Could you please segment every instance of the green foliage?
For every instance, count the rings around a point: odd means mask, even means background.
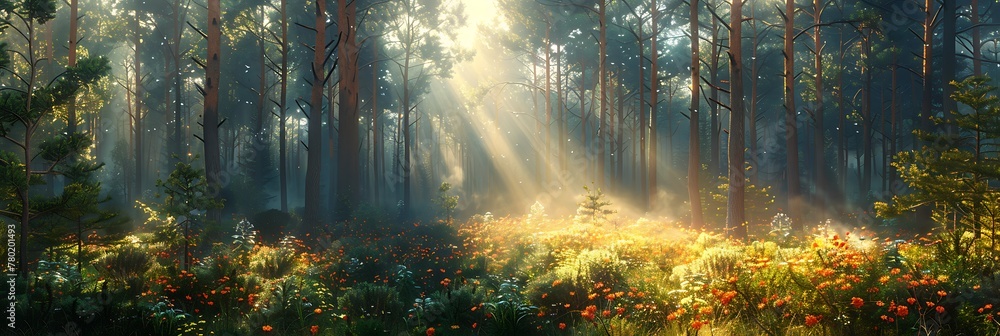
[[[607,221],[608,217],[616,213],[617,211],[609,208],[612,204],[606,197],[600,188],[593,189],[587,186],[583,186],[585,191],[584,200],[578,204],[576,221],[580,223],[601,224]]]
[[[751,228],[769,224],[774,213],[773,207],[775,198],[770,192],[770,187],[761,187],[753,184],[747,179],[745,187],[745,217]],[[728,193],[729,181],[727,176],[721,176],[705,185],[716,185],[715,189],[707,188],[702,193],[703,197],[702,202],[704,209],[705,220],[716,228],[725,227],[728,205]]]
[[[450,183],[444,182],[439,186],[438,195],[435,202],[444,214],[446,219],[444,223],[451,223],[453,214],[458,204],[459,196],[455,195],[448,195],[452,187]]]
[[[403,304],[400,300],[398,291],[394,288],[383,285],[377,285],[365,282],[357,285],[348,290],[337,300],[340,311],[347,316],[348,320],[354,323],[367,320],[380,322],[385,328],[389,329],[401,321],[403,310]]]
[[[955,251],[962,255],[961,231],[970,231],[978,239],[986,230],[990,240],[995,241],[997,237],[997,224],[1000,219],[1000,188],[996,187],[1000,179],[1000,159],[993,155],[1000,147],[1000,98],[996,97],[997,88],[989,84],[991,79],[985,77],[970,77],[963,81],[951,84],[956,88],[952,98],[970,108],[971,114],[953,110],[949,119],[934,118],[935,123],[942,127],[957,131],[944,134],[917,132],[918,136],[927,143],[923,148],[898,154],[893,164],[898,170],[902,179],[909,187],[911,193],[894,196],[890,203],[876,202],[875,209],[881,217],[894,217],[927,206],[932,207],[934,219],[939,225],[957,231],[950,240]],[[997,245],[991,244],[990,254],[996,257]]]
[[[250,259],[250,270],[256,274],[268,279],[274,279],[281,278],[291,273],[296,265],[295,261],[296,257],[295,251],[289,248],[280,248],[260,247]]]

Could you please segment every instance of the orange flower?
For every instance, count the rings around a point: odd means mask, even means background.
[[[564,330],[566,327],[566,323],[559,323],[558,327],[560,330]]]
[[[318,308],[317,308],[313,311],[315,312],[313,313],[318,315],[322,313],[322,309]]]
[[[310,327],[310,331],[311,335],[315,335],[318,334],[319,330],[319,326],[318,325],[314,325]]]
[[[699,320],[696,320],[691,323],[691,328],[695,330],[700,330],[700,329],[705,323]]]
[[[912,305],[916,303],[916,299],[912,297],[907,299],[907,302]]]
[[[436,330],[434,329],[436,328],[431,327],[426,330],[426,334],[427,336],[431,336],[435,335]]]
[[[901,305],[896,307],[896,315],[900,317],[906,317],[908,314],[908,307],[903,305]]]
[[[943,297],[947,296],[947,292],[943,291],[944,290],[939,290],[937,293],[938,296]]]
[[[267,332],[271,332],[273,329],[273,327],[269,325],[266,325],[262,326],[262,331]]]
[[[851,302],[851,306],[852,306],[857,309],[860,309],[864,304],[864,300],[860,298],[856,297],[852,297]]]
[[[939,314],[943,314],[945,311],[945,310],[944,306],[938,306],[937,305],[936,310]]]
[[[811,315],[806,315],[805,318],[805,322],[806,326],[813,326],[819,323],[819,321],[822,317],[823,316]]]

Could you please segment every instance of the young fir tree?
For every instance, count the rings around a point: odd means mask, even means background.
[[[581,223],[586,223],[599,224],[605,222],[609,216],[617,212],[617,211],[609,208],[612,204],[606,197],[600,188],[593,189],[587,186],[583,186],[585,191],[584,200],[579,203],[577,211],[576,222]]]
[[[446,223],[451,223],[454,211],[457,208],[459,196],[455,195],[448,195],[452,187],[449,183],[445,182],[440,185],[438,192],[438,196],[435,202],[441,209],[441,210],[445,215],[446,219]]]
[[[986,77],[971,77],[959,83],[951,83],[956,89],[952,97],[956,101],[969,107],[971,111],[967,114],[952,110],[950,119],[934,118],[935,123],[948,126],[958,131],[950,134],[917,131],[917,135],[928,143],[920,150],[899,153],[892,165],[899,170],[902,180],[909,185],[909,194],[894,196],[890,203],[876,202],[876,210],[882,217],[897,216],[924,206],[933,206],[935,220],[944,227],[958,233],[956,237],[961,237],[960,232],[972,231],[978,238],[986,228],[994,239],[997,225],[1000,218],[1000,188],[996,187],[1000,179],[1000,159],[995,154],[1000,148],[1000,99],[996,96],[997,88],[989,85],[990,79]]]
[[[15,31],[9,36],[21,39],[15,48],[5,43],[0,44],[0,79],[4,84],[0,92],[0,135],[16,152],[0,151],[0,214],[17,222],[18,247],[18,272],[22,277],[28,275],[27,252],[44,246],[28,246],[28,238],[35,232],[32,221],[40,215],[54,212],[62,203],[33,193],[33,186],[44,184],[44,176],[60,175],[71,167],[88,164],[78,158],[91,144],[90,137],[77,133],[66,133],[55,136],[45,136],[46,130],[52,127],[55,111],[69,104],[79,91],[104,77],[110,69],[109,61],[102,57],[84,58],[50,80],[43,80],[42,68],[44,59],[41,55],[39,35],[46,23],[56,17],[56,0],[0,0],[0,32]],[[68,189],[62,193],[83,191]]]
[[[210,185],[206,178],[205,169],[196,169],[188,163],[179,162],[166,180],[157,180],[156,185],[158,189],[156,197],[162,201],[152,205],[139,204],[148,217],[147,223],[157,223],[156,234],[159,240],[170,242],[175,248],[180,245],[184,266],[184,270],[188,270],[192,260],[190,248],[195,245],[195,238],[198,225],[203,223],[209,210],[222,208],[223,203],[217,200],[209,191]]]

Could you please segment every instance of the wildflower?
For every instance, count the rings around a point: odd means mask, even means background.
[[[851,306],[852,306],[857,309],[860,309],[864,304],[864,300],[860,298],[856,297],[852,297],[851,302]]]
[[[947,292],[943,291],[944,290],[939,290],[937,293],[938,296],[943,297],[947,296]]]
[[[561,330],[565,330],[566,326],[566,323],[559,323],[558,328]]]
[[[319,326],[318,325],[314,325],[310,327],[310,331],[311,335],[315,335],[318,334],[319,330]]]
[[[562,280],[558,279],[556,281],[555,279],[551,285],[553,287],[557,286],[562,283]]]
[[[696,320],[691,323],[691,328],[695,330],[700,330],[700,329],[705,323],[699,320]]]
[[[912,305],[916,303],[916,299],[912,297],[907,299],[907,302]]]
[[[585,311],[581,313],[581,317],[582,317],[588,321],[593,321],[593,320],[596,316],[597,306],[595,305],[590,305],[585,308]]]
[[[621,315],[625,312],[625,308],[621,307],[619,307],[616,309],[616,313],[619,315]]]
[[[317,308],[313,311],[315,312],[313,313],[318,315],[322,313],[322,309],[318,308]]]
[[[273,327],[269,325],[266,325],[262,326],[262,331],[267,332],[271,332],[273,329]]]
[[[938,306],[937,305],[936,310],[939,314],[943,314],[945,311],[945,307],[943,306]]]
[[[908,307],[903,305],[901,305],[896,307],[896,315],[900,317],[906,317],[908,314]]]
[[[674,321],[677,317],[676,313],[669,313],[667,317],[668,321]]]
[[[609,318],[611,315],[611,311],[609,310],[603,310],[602,313],[602,317],[607,318]]]
[[[427,336],[431,336],[435,335],[436,331],[435,328],[431,327],[426,330],[426,334]]]
[[[823,316],[810,315],[806,315],[805,318],[805,322],[806,326],[813,326],[819,323],[819,321],[822,317]]]

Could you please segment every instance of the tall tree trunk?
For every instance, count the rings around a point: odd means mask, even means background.
[[[551,84],[551,42],[550,38],[551,32],[551,26],[546,26],[545,47],[545,86],[544,90],[545,98],[545,116],[543,149],[544,147],[543,170],[542,174],[543,181],[548,179],[548,173],[551,167],[550,163],[551,155],[551,121],[552,117]]]
[[[307,226],[320,224],[321,188],[323,151],[322,146],[323,141],[322,134],[323,92],[325,86],[326,22],[326,0],[317,0],[315,4],[315,42],[313,46],[312,77],[311,81],[310,110],[308,118],[307,159],[304,200],[305,206],[303,221]],[[340,134],[344,133],[345,124],[341,118]],[[341,105],[340,109],[342,114],[345,107]],[[341,82],[341,88],[345,87],[345,83]],[[341,73],[347,68],[343,67]]]
[[[710,97],[709,101],[710,111],[710,149],[709,170],[713,175],[718,176],[722,174],[724,162],[721,156],[721,131],[722,127],[721,123],[719,107],[719,92],[718,88],[720,84],[718,78],[720,57],[720,31],[718,19],[713,19],[711,44],[712,48],[710,56]]]
[[[872,112],[872,69],[868,62],[870,61],[871,48],[869,36],[864,36],[862,43],[863,53],[862,57],[864,61],[863,65],[861,69],[863,74],[862,103],[862,144],[865,160],[862,169],[860,192],[860,200],[866,199],[871,189],[871,185],[874,156],[873,158],[872,139],[873,135],[872,130],[873,119]]]
[[[624,140],[623,136],[625,132],[624,123],[625,110],[623,86],[621,73],[617,82],[617,89],[618,109],[617,118],[618,128],[616,146],[617,151],[615,153],[617,166],[616,171],[617,175],[616,182],[619,186],[624,182],[624,164],[625,159]],[[616,122],[613,119],[612,122]]]
[[[77,59],[78,33],[78,21],[79,17],[78,10],[78,0],[70,0],[70,14],[68,52],[68,61],[67,66],[71,68],[76,66]],[[67,133],[72,134],[76,133],[78,123],[77,120],[77,107],[76,96],[74,95],[69,101],[67,108]]]
[[[606,179],[605,174],[605,163],[607,135],[607,118],[608,104],[607,46],[606,0],[598,0],[599,30],[599,71],[598,69],[600,88],[600,124],[598,133],[597,154],[598,160],[597,165],[598,187],[604,187]]]
[[[979,24],[980,26],[979,0],[971,0],[971,4],[970,8],[971,12],[972,40],[973,74],[976,76],[982,76],[982,54],[981,47],[982,45],[980,29]]]
[[[356,206],[360,199],[359,148],[359,124],[358,101],[359,94],[358,73],[358,52],[356,28],[356,1],[350,0],[338,0],[338,28],[340,32],[340,44],[338,48],[338,63],[340,79],[339,105],[338,160],[338,201],[341,207],[347,207],[338,210],[338,220],[346,220],[350,216],[352,208]]]
[[[281,0],[280,6],[281,16],[281,66],[279,75],[280,79],[279,110],[279,173],[280,207],[282,212],[288,212],[288,168],[289,166],[287,148],[287,106],[288,68],[289,41],[288,36],[288,21],[287,4],[288,0]]]
[[[651,31],[649,39],[649,169],[646,173],[650,175],[646,180],[647,199],[645,203],[650,204],[657,201],[656,194],[656,145],[657,141],[656,136],[656,122],[657,102],[660,86],[659,59],[657,59],[659,52],[659,44],[656,43],[656,36],[659,31],[657,27],[660,17],[660,11],[658,0],[652,0],[649,7],[651,21],[650,26]],[[697,5],[692,5],[695,10],[697,16]],[[655,208],[652,204],[647,209]],[[698,0],[692,0],[694,3]]]
[[[935,12],[933,6],[936,0],[925,0],[925,7],[923,28],[922,73],[923,81],[921,107],[921,129],[929,133],[933,127],[931,120],[932,114],[933,78],[933,62],[932,64],[933,51],[932,46],[933,42],[934,18]]]
[[[795,0],[786,0],[784,15],[784,49],[783,53],[784,59],[784,91],[786,142],[786,150],[787,204],[787,208],[791,215],[793,231],[801,231],[802,219],[798,203],[803,201],[800,198],[799,163],[797,120],[795,102],[796,98],[794,84],[795,75],[794,54],[794,22]]]
[[[372,43],[373,56],[372,73],[372,141],[371,145],[373,153],[372,156],[372,182],[373,201],[376,206],[381,206],[380,194],[381,182],[380,166],[381,162],[379,159],[382,151],[380,147],[382,143],[378,120],[380,115],[378,108],[378,42],[377,37],[374,37]]]
[[[645,64],[643,61],[643,31],[640,24],[637,42],[639,46],[639,58],[638,63],[639,81],[638,85],[639,93],[638,97],[639,101],[638,110],[638,131],[639,149],[638,154],[639,158],[637,177],[637,191],[640,195],[639,199],[642,211],[650,211],[650,200],[647,188],[648,161],[647,160],[647,140],[646,136],[647,132],[647,103],[645,95]],[[651,18],[655,27],[656,16]],[[655,7],[656,4],[654,0],[650,7]],[[650,9],[655,12],[655,8]],[[655,49],[655,45],[651,48]]]
[[[823,77],[822,51],[824,47],[821,37],[822,12],[825,1],[819,0],[814,0],[813,16],[815,25],[813,34],[814,50],[814,62],[815,76],[814,80],[816,105],[813,112],[814,124],[815,128],[814,135],[814,151],[815,168],[814,178],[816,189],[816,196],[814,200],[814,204],[819,213],[820,218],[824,220],[826,209],[824,203],[827,197],[826,192],[825,142],[824,113],[825,108],[823,94],[824,94]]]
[[[139,22],[139,4],[136,2],[135,12],[133,18],[133,44],[134,94],[134,117],[135,121],[134,128],[134,148],[135,172],[134,176],[135,180],[135,196],[138,197],[142,194],[143,182],[144,162],[143,151],[143,126],[144,116],[142,111],[143,107],[142,102],[142,82],[140,49],[141,41],[141,34]]]
[[[700,159],[699,121],[700,87],[699,26],[698,0],[690,0],[690,22],[689,26],[691,38],[691,101],[689,111],[689,130],[688,191],[691,208],[691,229],[703,229],[703,221],[699,183]],[[654,75],[652,95],[653,107],[656,103],[656,76]],[[651,164],[655,165],[655,144],[650,150]],[[655,182],[655,166],[652,166],[650,180]],[[655,123],[650,133],[655,135]],[[652,137],[653,145],[657,138]],[[655,116],[655,107],[651,115]]]
[[[957,0],[952,1],[943,1],[942,12],[942,45],[943,49],[941,52],[942,64],[940,67],[941,71],[943,92],[942,99],[942,107],[944,119],[949,121],[952,117],[952,112],[957,110],[957,106],[955,100],[951,97],[954,92],[954,88],[950,83],[956,79],[956,41]],[[948,127],[946,131],[953,132],[958,131],[955,127]]]
[[[730,133],[728,139],[729,169],[728,205],[727,226],[734,238],[741,239],[746,239],[748,235],[747,225],[744,215],[745,170],[744,157],[745,146],[744,141],[744,106],[742,52],[742,1],[732,1],[730,13],[734,18],[730,27],[730,73],[731,89],[730,104],[731,108],[730,119]]]
[[[184,135],[182,115],[183,117],[182,83],[181,54],[180,45],[182,41],[181,12],[182,8],[181,0],[175,0],[174,4],[173,23],[173,40],[172,44],[173,70],[173,77],[174,105],[174,133],[172,141],[173,145],[173,153],[178,157],[175,162],[179,162],[181,157],[185,157],[185,144],[186,138]],[[262,58],[262,78],[263,74],[264,61]],[[265,102],[261,101],[261,108],[262,110]],[[263,90],[261,94],[263,97]]]
[[[219,92],[221,73],[221,61],[220,57],[221,41],[221,11],[220,0],[207,0],[208,13],[206,75],[203,120],[205,165],[209,190],[214,193],[211,197],[218,198],[223,187],[222,182],[222,173],[220,161],[219,126]],[[217,223],[221,221],[221,212],[217,209],[210,209],[208,219]]]
[[[567,140],[565,110],[565,102],[563,94],[563,77],[564,79],[562,58],[564,57],[563,52],[562,45],[557,45],[556,60],[556,74],[557,78],[556,83],[556,88],[558,99],[557,109],[558,109],[557,115],[558,131],[557,146],[559,154],[558,160],[560,176],[567,168],[567,157],[566,144]]]

